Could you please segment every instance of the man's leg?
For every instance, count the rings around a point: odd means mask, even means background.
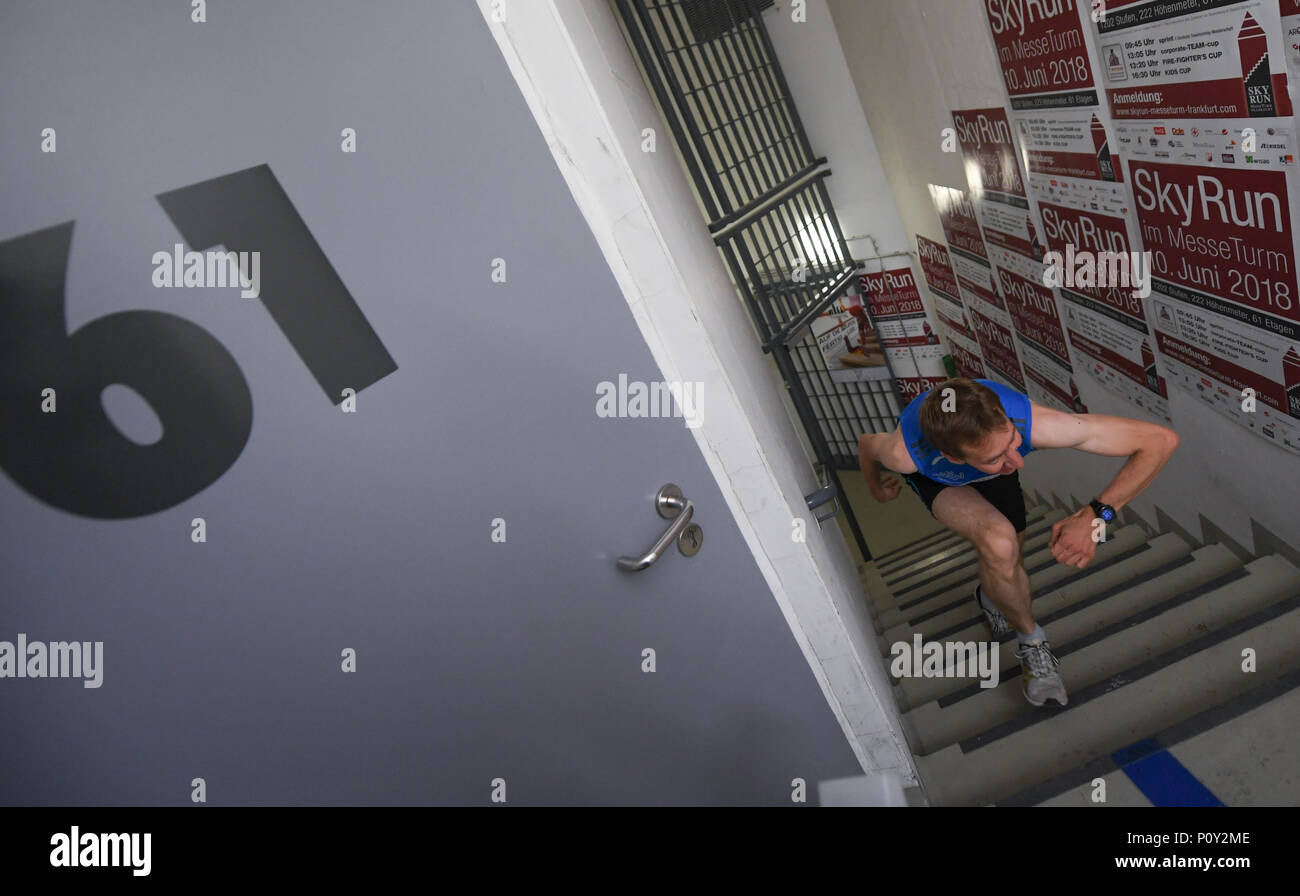
[[[1024,533],[1017,533],[1010,521],[972,486],[944,488],[933,501],[932,511],[936,519],[971,542],[976,549],[980,581],[984,595],[1005,615],[1008,622],[1019,632],[1030,633],[1037,628],[1030,609],[1031,595],[1028,576],[1022,564],[1021,551]]]
[[[947,488],[934,500],[935,517],[969,539],[977,548],[981,589],[998,608],[1017,632],[1020,644],[1015,656],[1020,660],[1024,679],[1022,693],[1033,706],[1042,706],[1050,699],[1063,706],[1069,701],[1065,686],[1058,670],[1059,663],[1051,650],[1045,631],[1035,623],[1031,610],[1031,595],[1028,575],[1023,565],[1022,552],[1025,530],[1017,530],[1008,515],[1023,521],[1023,514],[1004,492],[991,491],[997,507],[973,487]]]

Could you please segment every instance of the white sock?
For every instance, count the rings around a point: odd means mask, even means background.
[[[1021,644],[1041,642],[1046,640],[1045,632],[1041,626],[1036,624],[1034,631],[1030,633],[1024,633],[1017,631],[1017,635]]]

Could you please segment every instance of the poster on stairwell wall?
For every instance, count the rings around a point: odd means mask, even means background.
[[[1294,85],[1300,72],[1300,0],[1279,0],[1280,24],[1286,57],[1289,85]]]
[[[834,304],[811,322],[810,329],[833,382],[884,381],[892,378],[882,347],[881,336],[867,314],[861,298],[856,295],[845,295],[836,300]]]
[[[1087,412],[1074,378],[1069,351],[1053,291],[1042,283],[1042,266],[1005,249],[992,249],[998,281],[1021,350],[1020,355],[1028,384],[1037,384],[1043,392],[1058,405],[1077,413]],[[1031,388],[1027,394],[1042,404],[1052,404],[1050,400],[1038,399]]]
[[[948,379],[943,362],[944,352],[938,333],[924,307],[915,276],[909,264],[875,272],[863,272],[859,278],[860,293],[868,305],[880,336],[882,351],[889,360],[903,401],[909,401]]]
[[[957,142],[963,157],[976,216],[983,231],[990,260],[1011,317],[1028,396],[1040,404],[1073,411],[1082,406],[1067,345],[1055,308],[1056,295],[1042,284],[1041,269],[1045,251],[1032,220],[1033,215],[1022,172],[1017,140],[1004,108],[965,109],[952,112]],[[1046,293],[1047,308],[1039,299]]]
[[[1101,387],[1170,424],[1166,379],[1157,363],[1136,268],[1132,264],[1138,243],[1119,156],[1111,151],[1108,116],[1096,86],[1088,26],[1092,9],[1087,3],[1007,4],[1000,0],[984,0],[986,17],[1011,106],[1010,118],[1019,141],[1029,200],[1036,209],[1047,250],[1053,254],[1054,276],[1042,280],[1058,300],[1059,324],[1076,362],[1068,373],[1056,364],[1041,366],[1042,372],[1066,374],[1073,405],[1079,406],[1073,371],[1087,372]],[[1041,328],[1050,344],[1057,332],[1046,320]],[[1036,360],[1061,357],[1060,353],[1036,354]]]
[[[1100,185],[1091,195],[1066,179],[1048,178],[1039,202],[1047,245],[1062,260],[1059,292],[1062,298],[1063,324],[1083,370],[1108,389],[1167,424],[1172,423],[1169,411],[1166,375],[1158,368],[1155,351],[1156,339],[1149,325],[1144,294],[1150,292],[1150,272],[1130,235],[1128,198],[1121,192],[1116,196]]]
[[[1080,12],[1087,2],[1008,3],[1004,0],[983,0],[1011,107],[1014,112],[1046,109],[1095,108],[1099,102]]]
[[[1016,140],[1004,108],[982,108],[952,111],[956,139],[962,155],[972,202],[986,243],[990,248],[1001,247],[1031,258],[1035,256],[1036,235],[1030,216],[1030,208],[1021,171]]]
[[[942,334],[947,341],[958,376],[973,378],[987,378],[978,344],[966,313],[948,251],[945,245],[917,234],[916,239],[921,271],[931,295]]]
[[[1300,453],[1300,315],[1295,268],[1294,237],[1297,231],[1287,175],[1282,171],[1232,170],[1132,160],[1130,164],[1144,241],[1153,259],[1152,295],[1158,348],[1164,354],[1175,382],[1254,431],[1285,448]]]
[[[1105,18],[1094,23],[1103,79],[1112,115],[1115,119],[1204,118],[1239,118],[1289,116],[1292,112],[1286,77],[1287,56],[1283,48],[1279,0],[1180,0],[1107,0]]]
[[[964,190],[932,184],[929,189],[947,243],[959,294],[989,378],[1022,392],[1026,392],[1025,380],[1005,304],[998,291],[998,285],[969,195]]]
[[[1125,155],[1142,245],[1152,259],[1151,321],[1161,364],[1173,383],[1278,447],[1300,454],[1300,297],[1297,293],[1295,238],[1300,229],[1293,201],[1300,187],[1289,77],[1297,36],[1288,34],[1300,12],[1292,0],[1246,0],[1239,2],[1192,0],[1175,5],[1144,0],[1111,0],[1105,21],[1094,23],[1094,38],[1120,151]]]
[[[1063,324],[1080,369],[1112,393],[1145,410],[1162,422],[1170,423],[1166,375],[1157,364],[1146,301],[1150,294],[1150,271],[1141,252],[1132,205],[1117,155],[1109,160],[1108,168],[1115,173],[1110,180],[1089,172],[1083,177],[1062,173],[1047,147],[1051,140],[1050,131],[1025,134],[1030,169],[1029,180],[1041,220],[1051,268],[1043,271],[1060,295]]]

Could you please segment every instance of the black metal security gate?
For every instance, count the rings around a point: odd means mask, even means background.
[[[834,382],[808,325],[854,285],[862,263],[851,257],[824,182],[830,171],[825,158],[814,156],[759,12],[770,0],[614,0],[630,43],[665,118],[705,210],[711,231],[760,335],[763,350],[775,359],[819,463],[819,474],[843,496],[837,469],[858,469],[857,441],[860,433],[892,430],[901,408],[895,379],[852,383]],[[840,502],[863,558],[872,559],[852,509],[846,499]]]

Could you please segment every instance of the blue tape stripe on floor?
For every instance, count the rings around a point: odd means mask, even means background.
[[[1113,753],[1112,758],[1152,804],[1158,807],[1221,807],[1225,805],[1170,753],[1153,740],[1143,740]]]

